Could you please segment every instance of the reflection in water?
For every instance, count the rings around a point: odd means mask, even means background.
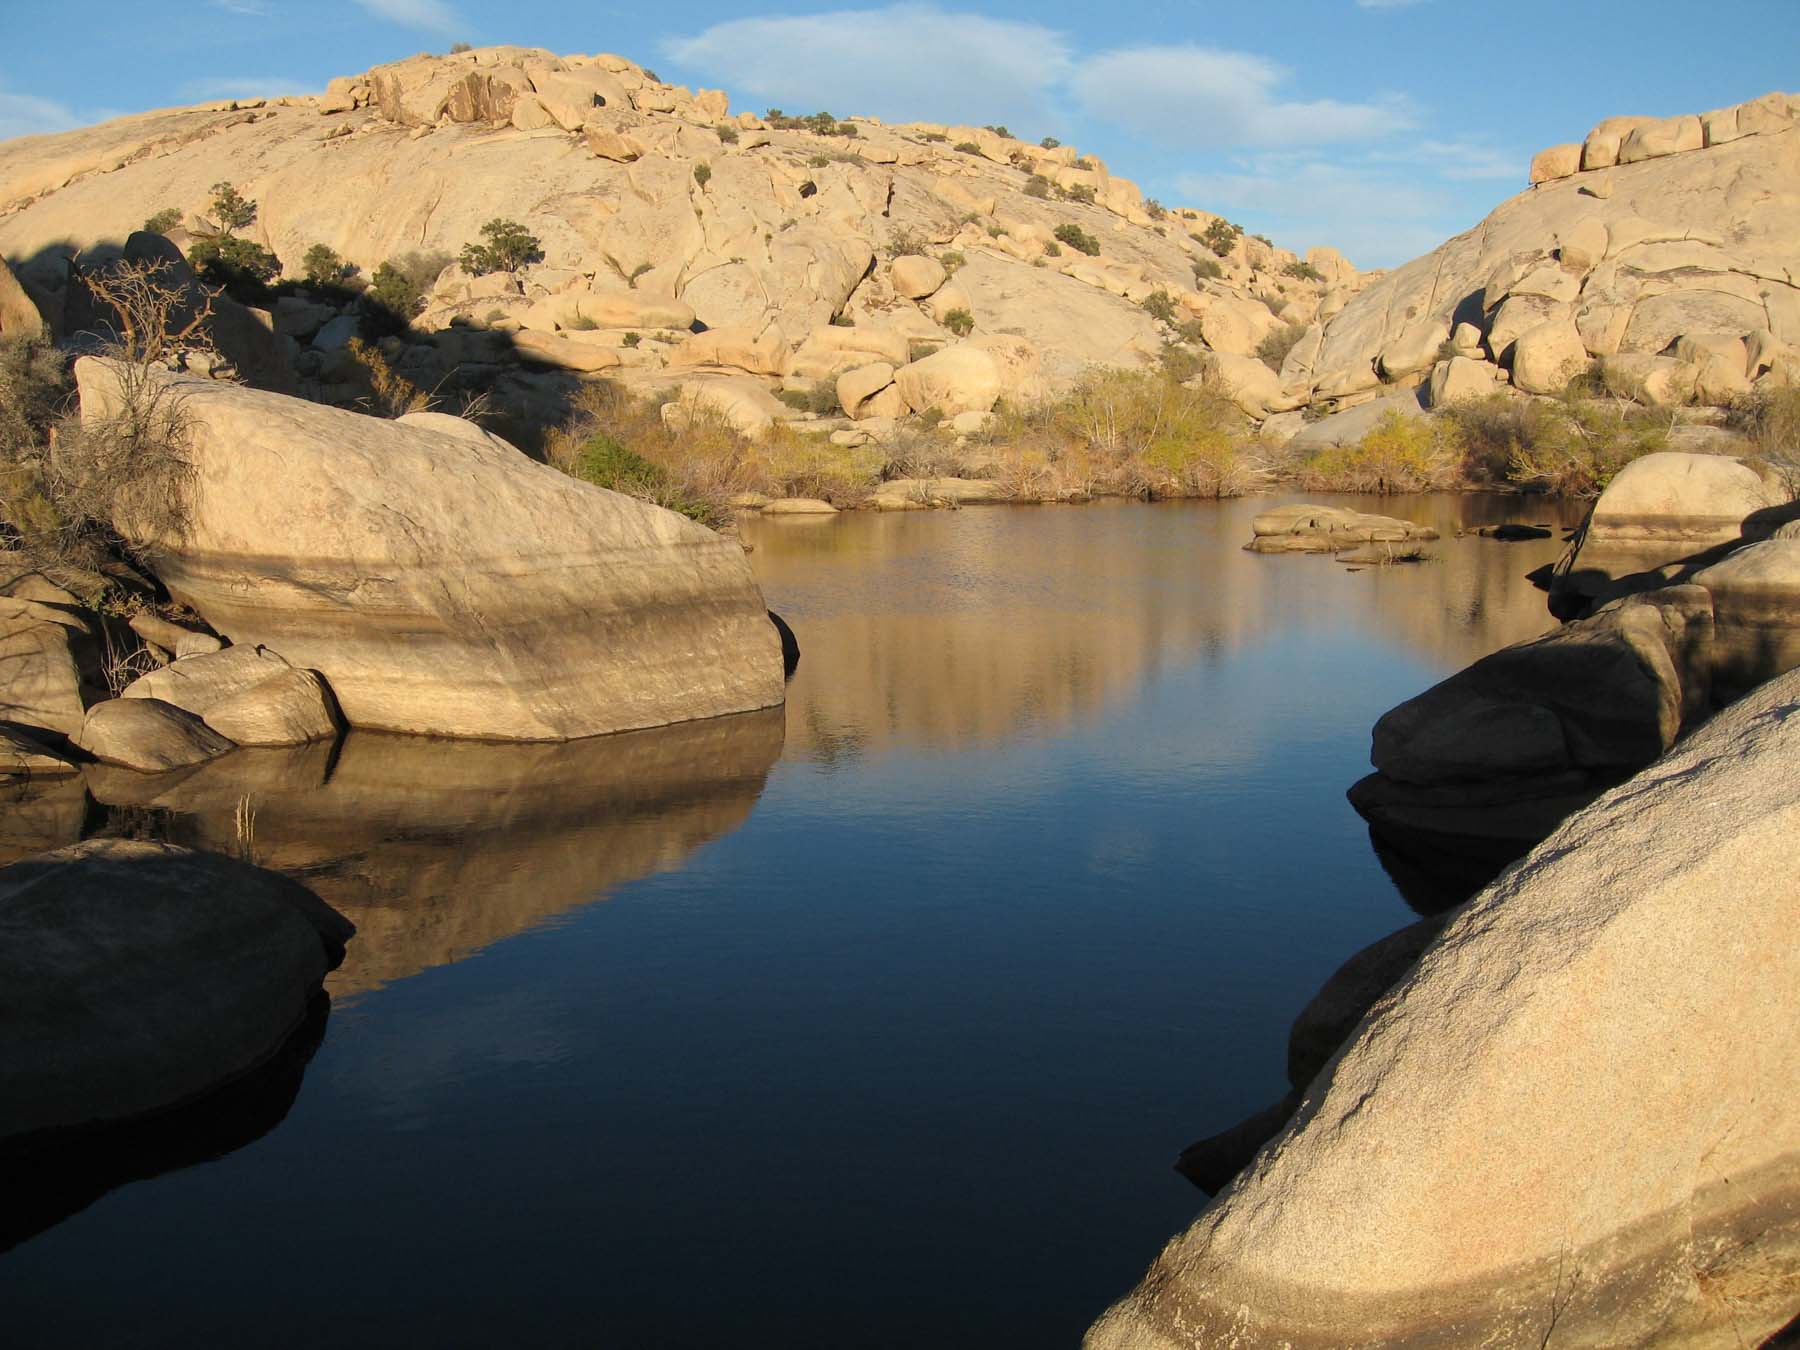
[[[326,994],[317,993],[304,1020],[267,1063],[195,1102],[133,1121],[91,1128],[49,1132],[0,1149],[0,1254],[74,1214],[117,1187],[217,1159],[264,1137],[285,1119],[298,1094],[307,1065],[323,1039],[330,1003]]]
[[[798,633],[805,660],[789,691],[789,753],[827,764],[906,744],[950,748],[999,743],[1085,721],[1140,688],[1162,667],[1200,654],[1214,660],[1285,630],[1348,626],[1395,638],[1447,672],[1501,646],[1538,635],[1554,622],[1525,573],[1562,553],[1560,538],[1514,544],[1457,535],[1457,529],[1521,518],[1566,529],[1581,517],[1577,504],[1478,495],[1347,498],[1313,494],[1304,500],[1335,501],[1433,524],[1444,536],[1425,565],[1353,570],[1321,556],[1256,556],[1243,551],[1254,515],[1295,495],[1212,503],[1100,503],[1084,506],[851,515],[799,524],[783,519],[748,518],[743,527],[759,583]]]
[[[171,842],[249,856],[306,884],[355,923],[359,932],[327,986],[336,996],[361,992],[449,962],[595,898],[610,887],[677,866],[697,846],[739,827],[754,804],[783,743],[782,710],[774,710],[560,744],[496,744],[352,733],[341,745],[238,752],[185,773],[153,777],[106,769],[89,770],[91,791],[102,804],[167,810]]]

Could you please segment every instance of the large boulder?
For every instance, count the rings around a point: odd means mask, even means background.
[[[99,762],[142,772],[158,773],[198,765],[234,749],[234,743],[190,712],[154,698],[142,697],[101,701],[88,711],[73,743]]]
[[[1002,373],[999,364],[990,352],[971,343],[958,343],[900,368],[895,374],[895,384],[906,404],[915,411],[935,410],[946,417],[969,411],[986,412],[991,410],[1002,392]]]
[[[1660,584],[1671,576],[1657,570],[1742,541],[1767,537],[1785,517],[1787,497],[1781,486],[1730,456],[1661,451],[1641,457],[1619,472],[1599,497],[1570,554],[1559,567],[1552,588],[1553,607],[1562,614],[1579,614],[1584,606],[1620,592],[1620,583],[1630,577],[1644,578],[1626,587]]]
[[[1655,765],[1587,808],[1458,913],[1313,1083],[1292,1122],[1088,1333],[1087,1350],[1413,1344],[1568,1345],[1759,1344],[1800,1312],[1800,1111],[1781,1086],[1800,1076],[1799,892],[1791,882],[1800,864],[1800,673],[1776,681],[1728,710]]]
[[[36,305],[14,276],[4,258],[0,256],[0,339],[33,338],[47,336],[47,327]]]
[[[771,706],[783,701],[780,647],[740,547],[674,513],[578,482],[506,445],[363,416],[212,381],[166,377],[167,394],[180,402],[194,471],[185,529],[152,540],[164,585],[237,646],[266,645],[298,667],[323,674],[351,725],[419,733],[522,740],[563,739]],[[77,365],[84,420],[113,414],[120,398],[117,368],[90,357]]]
[[[11,723],[72,737],[79,729],[88,704],[77,652],[89,636],[86,623],[69,608],[14,596],[0,595],[0,724]]]
[[[0,869],[0,1141],[58,1128],[121,1121],[189,1101],[266,1061],[299,1026],[325,974],[339,963],[352,930],[348,922],[300,885],[281,876],[228,858],[155,844],[107,839],[67,847]]]
[[[1589,364],[1589,358],[1574,323],[1565,318],[1551,320],[1531,328],[1521,335],[1514,346],[1513,367],[1513,385],[1521,391],[1532,394],[1559,394],[1574,377],[1584,372]]]

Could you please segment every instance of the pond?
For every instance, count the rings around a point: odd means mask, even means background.
[[[61,1210],[15,1220],[16,1245],[0,1259],[0,1310],[7,1345],[373,1344],[859,1347],[1069,1345],[1206,1201],[1170,1167],[1180,1149],[1282,1095],[1288,1023],[1347,954],[1413,918],[1342,794],[1367,768],[1369,726],[1382,711],[1487,652],[1550,627],[1542,595],[1523,579],[1562,544],[1452,537],[1458,525],[1520,520],[1566,527],[1579,512],[1534,499],[1434,496],[1340,501],[1436,524],[1446,536],[1425,564],[1352,570],[1326,558],[1246,554],[1252,515],[1278,500],[1008,508],[745,522],[753,568],[803,649],[783,711],[560,746],[466,745],[354,734],[338,749],[234,755],[166,788],[114,773],[15,803],[0,848],[49,847],[110,821],[252,856],[305,881],[359,925],[309,1064],[302,1048],[237,1114],[178,1126],[160,1154],[90,1166]]]

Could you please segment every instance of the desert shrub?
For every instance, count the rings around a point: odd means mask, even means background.
[[[410,413],[429,410],[430,397],[403,375],[394,370],[379,347],[358,338],[350,339],[345,353],[358,369],[361,383],[367,386],[369,392],[358,399],[364,410],[376,416],[391,419]]]
[[[1162,322],[1171,324],[1175,323],[1177,311],[1174,299],[1164,290],[1159,289],[1144,298],[1140,306],[1154,318]]]
[[[1066,199],[1085,204],[1094,204],[1096,200],[1096,192],[1092,186],[1077,183],[1066,190]]]
[[[275,255],[253,241],[233,235],[218,235],[197,240],[190,246],[187,257],[198,278],[209,285],[218,286],[241,298],[260,298],[266,293],[267,287],[281,272],[281,264]]]
[[[635,331],[626,331],[621,340],[621,346],[627,348],[637,348],[640,344],[642,339],[641,334]]]
[[[655,464],[622,445],[606,432],[596,432],[580,445],[571,462],[571,474],[594,485],[634,496],[649,498],[666,483],[667,474]]]
[[[1671,422],[1670,415],[1615,401],[1571,397],[1537,404],[1528,422],[1529,439],[1515,448],[1506,471],[1511,482],[1563,496],[1590,497],[1597,496],[1623,467],[1638,457],[1666,448]]]
[[[1044,255],[1047,257],[1060,257],[1062,253],[1060,245],[1053,241],[1045,244],[1044,249]]]
[[[645,79],[653,83],[662,83],[658,75],[652,68],[646,67],[639,67]]]
[[[246,200],[230,182],[222,181],[214,184],[210,190],[209,208],[211,217],[220,233],[229,234],[246,227],[254,222],[257,212],[256,202]]]
[[[1230,255],[1242,233],[1242,228],[1220,217],[1213,220],[1205,229],[1194,237],[1207,246],[1216,256],[1223,257]]]
[[[982,153],[980,146],[974,142],[964,141],[955,144],[953,148],[956,152],[978,156]]]
[[[1750,438],[1757,454],[1783,475],[1791,495],[1800,495],[1800,387],[1756,390],[1734,402],[1728,413],[1728,425]]]
[[[1052,184],[1046,176],[1034,173],[1029,178],[1023,190],[1026,196],[1041,199],[1047,199],[1051,194]]]
[[[931,143],[944,143],[948,141],[948,137],[946,133],[928,131],[921,134],[921,139],[926,142]]]
[[[1446,419],[1415,417],[1389,411],[1356,443],[1323,449],[1300,467],[1299,478],[1306,489],[1384,493],[1425,491],[1449,486],[1455,481],[1464,451],[1456,425]]]
[[[1434,414],[1455,424],[1464,448],[1462,476],[1473,483],[1506,483],[1514,456],[1537,438],[1536,424],[1544,416],[1541,403],[1498,392],[1484,397],[1463,400],[1438,408]]]
[[[1076,160],[1075,167],[1085,171],[1097,171],[1097,165],[1092,157],[1082,156]]]
[[[715,134],[722,143],[728,145],[736,145],[739,140],[739,133],[737,128],[727,123],[721,123],[714,126]]]
[[[776,391],[776,396],[782,403],[798,411],[827,416],[841,411],[834,380],[820,380],[804,388],[789,388]]]
[[[465,243],[459,258],[462,268],[471,275],[478,276],[499,271],[514,272],[543,258],[540,241],[517,222],[504,218],[495,218],[484,224],[479,231],[486,243]]]
[[[931,246],[931,241],[919,232],[908,227],[899,227],[891,233],[883,249],[884,255],[890,259],[902,256],[926,254]]]
[[[1201,320],[1197,318],[1189,318],[1175,324],[1175,329],[1180,341],[1199,346],[1203,341],[1203,326]]]
[[[1100,252],[1099,240],[1075,224],[1064,224],[1057,227],[1054,232],[1055,239],[1088,256],[1097,256]]]
[[[583,383],[568,420],[548,433],[545,446],[546,460],[571,476],[663,506],[710,525],[726,520],[725,499],[740,487],[746,442],[715,413],[693,408],[678,432],[663,421],[658,400],[639,397],[607,380]]]
[[[339,286],[356,272],[356,267],[343,259],[336,251],[321,243],[315,243],[308,248],[302,259],[302,275],[308,283],[317,286]]]
[[[984,127],[984,129],[997,136],[1007,139],[1015,139],[1010,131],[1002,123],[1001,125],[989,124]]]
[[[22,549],[34,555],[58,552],[55,543],[63,519],[50,500],[45,474],[45,457],[49,433],[71,391],[64,361],[53,345],[38,337],[0,337],[0,551]]]
[[[968,309],[958,307],[952,309],[945,314],[942,325],[958,337],[967,337],[975,328],[975,319]]]
[[[1283,269],[1283,274],[1293,278],[1315,282],[1321,282],[1325,280],[1324,275],[1315,267],[1306,261],[1297,261],[1286,265]]]
[[[821,153],[809,157],[808,164],[812,167],[827,167],[831,162],[829,156]]]
[[[712,171],[709,165],[703,161],[695,163],[692,171],[695,182],[703,191],[712,176]]]
[[[1291,322],[1267,333],[1255,348],[1255,355],[1273,370],[1279,372],[1288,354],[1306,333],[1307,325]]]
[[[1249,237],[1273,249],[1273,242],[1266,234],[1256,233]]]
[[[1059,149],[1062,143],[1055,136],[1044,136],[1039,143],[1041,148],[1049,150]]]
[[[182,226],[184,217],[181,209],[170,207],[159,210],[146,219],[142,227],[144,231],[155,234],[165,235]]]
[[[953,275],[957,270],[966,265],[966,256],[959,250],[947,250],[938,256],[940,264],[945,268],[947,275]]]
[[[1146,213],[1152,220],[1159,221],[1165,218],[1167,214],[1167,210],[1155,197],[1145,199],[1144,205]]]
[[[473,50],[471,44],[465,41],[453,42],[449,50],[450,54],[455,55],[469,52]]]
[[[389,325],[405,326],[424,309],[432,285],[450,261],[445,254],[431,252],[410,252],[385,261],[377,267],[364,294],[379,319],[385,319]]]
[[[745,455],[745,471],[761,490],[775,496],[804,496],[839,502],[860,499],[878,482],[883,462],[882,452],[871,447],[844,448],[832,445],[826,436],[802,434],[779,422],[761,441],[748,446]]]
[[[1220,264],[1211,258],[1200,258],[1193,261],[1193,272],[1196,285],[1207,279],[1216,279],[1223,276],[1223,269]]]

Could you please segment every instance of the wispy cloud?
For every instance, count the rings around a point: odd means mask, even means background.
[[[85,122],[71,108],[59,102],[34,96],[9,93],[0,89],[0,140],[71,129]]]
[[[1052,103],[1050,91],[1070,69],[1070,49],[1063,35],[1041,25],[907,4],[864,10],[844,10],[804,16],[749,17],[716,24],[692,36],[665,40],[660,48],[668,57],[754,97],[791,105],[870,113],[887,118],[981,123],[1047,116]]]
[[[267,76],[224,76],[186,82],[179,87],[182,97],[199,100],[271,98],[310,91],[316,86],[311,82],[285,77]]]
[[[212,7],[228,13],[249,17],[268,17],[272,11],[267,0],[207,0]]]
[[[1355,0],[1358,8],[1383,10],[1410,7],[1416,4],[1422,3],[1426,0]]]
[[[1291,72],[1273,62],[1253,54],[1189,45],[1144,46],[1105,52],[1079,64],[1071,83],[1076,96],[1089,114],[1166,143],[1212,148],[1271,147],[1369,141],[1411,126],[1416,118],[1407,102],[1398,96],[1368,103],[1283,98],[1280,88],[1291,80]]]
[[[465,27],[464,22],[452,8],[441,0],[357,0],[358,5],[379,17],[404,26],[435,33],[457,33]]]

